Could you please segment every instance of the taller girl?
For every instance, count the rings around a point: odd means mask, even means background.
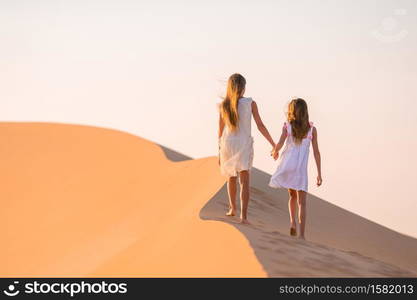
[[[318,173],[316,185],[320,186],[322,182],[321,171],[321,159],[318,145],[317,130],[309,120],[307,104],[302,98],[292,99],[288,106],[287,120],[284,124],[280,139],[272,153],[275,160],[278,158],[280,150],[286,140],[286,145],[280,159],[276,172],[272,175],[269,185],[275,188],[284,188],[288,189],[289,197],[289,212],[291,225],[289,234],[293,236],[297,235],[295,215],[298,201],[298,219],[300,227],[299,237],[305,239],[306,207],[306,198],[308,187],[308,179],[307,172],[310,143],[312,144]]]
[[[225,215],[233,217],[236,213],[237,176],[239,176],[241,188],[240,190],[241,208],[240,218],[242,223],[249,224],[247,217],[247,212],[250,195],[249,183],[250,184],[249,172],[252,166],[253,158],[253,138],[251,134],[251,116],[253,115],[255,121],[258,129],[271,145],[274,149],[275,144],[259,115],[256,102],[250,98],[244,97],[246,82],[245,78],[239,74],[232,74],[228,80],[226,96],[219,106],[219,128],[218,132],[219,142],[219,161],[221,173],[228,177],[228,182],[229,210]]]

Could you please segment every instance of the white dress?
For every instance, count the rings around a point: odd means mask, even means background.
[[[287,135],[285,147],[280,157],[277,169],[270,179],[269,186],[276,188],[281,188],[297,190],[308,191],[308,176],[307,171],[309,154],[309,150],[312,138],[313,122],[310,122],[310,129],[307,134],[306,138],[302,140],[301,144],[295,144],[291,126],[289,122],[285,122],[284,125],[287,130]]]
[[[219,142],[220,167],[222,175],[229,177],[237,176],[240,171],[251,169],[253,161],[253,138],[251,135],[252,98],[240,98],[238,102],[238,113],[239,117],[238,128],[233,133],[226,124]]]

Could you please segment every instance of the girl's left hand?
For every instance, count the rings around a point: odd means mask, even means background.
[[[321,175],[318,175],[317,178],[317,186],[320,186],[322,183],[322,179]]]

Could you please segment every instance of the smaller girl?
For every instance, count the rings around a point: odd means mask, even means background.
[[[309,118],[307,104],[302,98],[292,99],[288,106],[287,120],[284,124],[280,139],[271,153],[275,161],[278,159],[280,150],[286,141],[285,147],[280,158],[277,169],[270,179],[269,187],[278,188],[284,188],[288,189],[289,197],[289,212],[291,225],[290,230],[290,236],[297,236],[297,228],[295,219],[297,199],[298,201],[299,238],[305,239],[306,205],[306,198],[308,187],[308,177],[307,172],[310,142],[312,143],[314,156],[316,163],[318,173],[316,186],[322,185],[321,168],[321,159],[318,144],[317,135],[317,131],[312,122],[309,122]]]

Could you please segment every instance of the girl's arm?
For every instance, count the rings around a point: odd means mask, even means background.
[[[280,138],[278,142],[274,148],[271,154],[275,160],[278,158],[280,149],[282,148],[286,139],[287,135],[287,130],[285,126],[283,126],[282,131]]]
[[[321,169],[321,158],[318,144],[317,131],[315,127],[313,127],[313,136],[312,143],[314,156],[316,163],[318,173],[317,180],[317,186],[319,186],[322,184]]]
[[[261,133],[267,140],[271,145],[273,147],[275,147],[275,144],[267,129],[263,123],[259,114],[257,105],[255,101],[252,101],[251,105],[252,107],[252,113],[258,129]]]

